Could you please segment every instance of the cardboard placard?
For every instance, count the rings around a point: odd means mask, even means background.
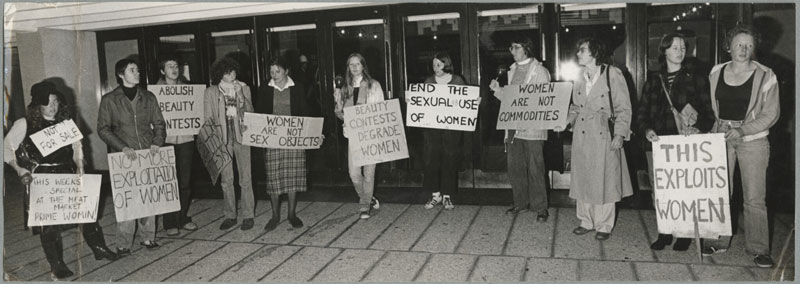
[[[726,144],[723,133],[710,134],[659,136],[659,141],[652,143],[653,151],[654,185],[656,214],[659,233],[672,234],[677,237],[694,238],[694,220],[697,219],[699,234],[701,238],[716,238],[720,235],[732,236],[729,197],[729,184]]]
[[[344,108],[344,131],[348,132],[349,152],[355,166],[360,166],[402,159],[409,157],[402,116],[398,100],[394,99],[375,103],[352,106]]]
[[[151,155],[149,149],[135,151],[137,156],[136,160],[131,160],[122,152],[108,154],[109,171],[117,222],[125,221],[172,212],[180,210],[180,202],[179,189],[176,175],[174,146],[161,147],[156,155]]]
[[[71,145],[73,143],[81,140],[84,137],[72,119],[68,119],[39,131],[30,135],[31,140],[39,150],[42,155],[46,156],[65,146]]]
[[[33,179],[30,185],[30,194],[28,224],[32,226],[37,226],[84,223],[91,223],[97,221],[98,205],[102,175],[92,174],[79,175],[75,174],[32,174]]]
[[[497,123],[497,129],[552,129],[558,126],[564,127],[566,123],[573,82],[551,82],[549,83],[522,85],[510,85],[503,87],[503,99],[501,105]]]
[[[480,87],[440,84],[409,84],[406,94],[407,102],[407,126],[415,127],[469,131],[475,131],[477,123],[478,109],[478,100],[480,93]]]
[[[218,124],[213,125],[207,121],[199,132],[196,141],[196,145],[199,154],[208,172],[212,182],[212,184],[216,184],[218,178],[223,170],[232,160],[232,154],[227,150],[226,143],[220,135],[222,126]]]
[[[166,124],[166,131],[168,136],[189,135],[196,135],[203,124],[204,116],[204,108],[203,104],[205,85],[196,84],[198,85],[148,85],[147,89],[155,95],[159,103],[160,108]]]
[[[323,141],[322,136],[323,118],[261,114],[245,112],[243,118],[243,124],[247,129],[242,133],[243,139],[243,145],[265,148],[278,149],[319,149]]]

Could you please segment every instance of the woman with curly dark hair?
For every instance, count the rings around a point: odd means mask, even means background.
[[[80,141],[74,143],[69,147],[63,147],[46,156],[42,155],[31,139],[30,135],[61,122],[72,118],[73,111],[71,107],[67,105],[62,95],[51,82],[43,81],[32,86],[31,93],[32,98],[27,110],[27,116],[15,122],[4,140],[4,161],[13,167],[20,177],[26,177],[23,182],[30,183],[30,173],[57,173],[64,174],[83,173],[83,158],[82,145]],[[70,225],[53,225],[48,226],[34,227],[34,233],[40,232],[40,240],[47,260],[50,265],[52,278],[57,279],[67,278],[73,275],[63,260],[63,242],[60,233]],[[107,248],[101,228],[96,221],[91,223],[79,224],[84,238],[98,260],[105,258],[113,261],[118,258],[116,254]]]
[[[239,183],[241,190],[243,220],[241,230],[250,230],[254,225],[254,197],[252,188],[251,173],[250,147],[242,144],[242,124],[244,113],[254,111],[249,87],[243,82],[236,80],[239,64],[231,58],[223,57],[212,64],[211,69],[212,86],[205,90],[204,99],[205,123],[222,126],[213,128],[226,144],[227,152],[236,160],[239,176]],[[225,165],[221,173],[221,182],[225,203],[224,215],[226,219],[220,224],[219,230],[228,230],[237,224],[237,204],[233,183],[234,179],[233,166],[232,162]]]

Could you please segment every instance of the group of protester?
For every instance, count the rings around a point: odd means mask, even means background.
[[[765,177],[769,154],[767,133],[779,117],[778,88],[772,69],[755,62],[752,57],[759,36],[751,29],[739,25],[728,33],[725,43],[732,61],[715,66],[708,77],[684,64],[686,44],[682,35],[675,33],[664,36],[659,46],[662,68],[648,76],[638,108],[633,112],[625,79],[620,69],[604,63],[608,54],[604,43],[594,38],[581,39],[576,46],[580,73],[573,86],[567,124],[554,131],[573,131],[573,141],[570,197],[576,200],[576,214],[581,223],[572,232],[581,236],[594,231],[597,240],[609,239],[615,223],[615,203],[633,193],[623,146],[635,133],[652,142],[664,135],[690,135],[700,133],[724,133],[726,137],[730,179],[737,160],[741,172],[744,195],[745,245],[759,266],[771,267],[765,198]],[[237,209],[232,161],[222,169],[220,182],[225,203],[224,218],[219,230],[229,230],[237,224],[237,214],[242,218],[241,231],[254,227],[254,199],[251,175],[251,148],[243,144],[244,112],[294,116],[320,116],[308,87],[292,79],[289,65],[284,58],[277,57],[267,65],[271,80],[257,90],[257,104],[253,104],[250,88],[238,79],[239,63],[225,56],[211,66],[211,85],[204,93],[204,120],[212,125],[236,163],[241,194],[241,207]],[[187,215],[191,202],[191,177],[192,157],[196,147],[193,136],[166,136],[166,125],[155,95],[141,88],[137,62],[125,58],[114,65],[118,87],[101,98],[96,131],[112,152],[122,152],[130,159],[136,159],[136,150],[148,150],[155,154],[163,146],[174,146],[181,205],[181,210],[162,216],[166,234],[172,236],[199,228]],[[5,160],[22,178],[34,173],[83,173],[83,154],[80,141],[44,157],[31,141],[30,135],[72,117],[72,109],[52,83],[45,81],[33,85],[26,118],[16,121],[5,139]],[[546,222],[549,218],[545,169],[542,149],[548,134],[546,130],[518,129],[505,132],[509,178],[513,192],[513,205],[505,214],[514,215],[527,211],[537,212],[537,222]],[[452,210],[458,186],[458,151],[462,135],[456,130],[424,129],[424,188],[432,193],[425,210],[441,205]],[[306,150],[265,149],[266,189],[272,204],[272,216],[265,226],[266,231],[274,230],[280,222],[281,210],[280,194],[288,197],[287,221],[296,229],[304,225],[296,213],[297,193],[307,191]],[[333,93],[336,117],[342,120],[344,107],[384,101],[385,96],[381,84],[370,75],[364,55],[353,53],[347,57],[345,75]],[[83,235],[96,258],[114,260],[131,252],[137,225],[140,245],[151,249],[160,246],[156,241],[156,216],[117,223],[116,252],[108,249],[97,222],[80,225]],[[539,84],[551,81],[550,72],[533,56],[534,42],[525,36],[511,41],[509,50],[514,60],[503,85]],[[368,219],[381,204],[374,195],[376,164],[357,166],[348,154],[348,171],[359,198],[359,218]],[[61,234],[64,225],[36,227],[54,278],[70,277],[72,273],[63,262]],[[463,77],[453,73],[453,60],[443,51],[431,58],[433,73],[424,83],[467,85]],[[157,84],[183,84],[177,59],[167,58],[158,63],[162,77]],[[730,245],[730,237],[703,241],[703,255],[724,252]],[[650,248],[659,250],[672,243],[672,235],[660,235]],[[508,96],[496,79],[488,86],[501,102]],[[686,108],[693,109],[696,122],[674,119]],[[686,250],[692,240],[679,238],[673,246],[673,250]],[[652,150],[647,152],[649,170],[652,176]],[[631,125],[634,113],[638,127],[632,132]]]

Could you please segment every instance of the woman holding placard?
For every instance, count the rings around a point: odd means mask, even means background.
[[[80,141],[74,143],[69,147],[63,147],[46,156],[42,155],[31,139],[30,135],[72,118],[72,108],[65,103],[63,96],[52,83],[45,81],[32,85],[31,92],[31,101],[28,107],[26,117],[15,121],[11,129],[5,137],[4,142],[4,161],[13,167],[26,185],[31,183],[31,173],[40,173],[83,174],[83,156],[82,145]],[[68,227],[64,225],[52,225],[48,226],[34,227],[34,232],[39,232],[41,243],[51,270],[51,277],[55,280],[69,277],[73,275],[63,260],[63,242],[60,233]],[[119,257],[107,247],[101,227],[96,222],[79,224],[84,239],[92,251],[97,260],[104,259],[115,260]]]
[[[653,170],[652,142],[659,141],[659,135],[687,135],[708,132],[714,121],[708,90],[708,82],[706,77],[695,73],[693,66],[684,63],[686,52],[686,46],[684,36],[678,33],[670,33],[661,38],[659,48],[660,54],[659,59],[663,67],[658,71],[650,74],[645,84],[637,113],[637,119],[639,126],[637,132],[647,139],[648,143],[644,143],[651,182],[654,181]],[[654,250],[661,250],[672,243],[673,238],[672,234],[659,234],[658,239],[649,247]],[[684,251],[688,249],[691,243],[691,238],[679,238],[671,248],[676,251]]]
[[[438,205],[443,205],[445,209],[450,210],[455,208],[451,198],[458,188],[458,170],[461,145],[463,136],[461,131],[454,130],[426,128],[422,130],[424,139],[424,172],[423,187],[432,192],[431,199],[424,205],[424,209],[431,209]],[[438,52],[432,60],[432,67],[434,74],[426,79],[423,83],[433,84],[466,85],[465,80],[459,75],[452,74],[453,70],[453,64],[448,52]]]
[[[537,212],[537,222],[546,222],[549,217],[545,166],[543,148],[548,135],[547,130],[529,129],[506,130],[506,137],[508,172],[511,183],[514,199],[513,206],[506,211],[506,215],[515,215],[530,210]],[[508,85],[522,85],[548,83],[551,79],[549,71],[533,55],[534,43],[529,37],[521,36],[512,40],[509,49],[515,62],[511,66],[508,72]],[[501,101],[505,99],[504,90],[496,79],[491,81],[490,87],[496,97]]]
[[[335,108],[335,113],[338,118],[344,120],[344,115],[343,108],[351,106],[379,102],[384,100],[384,94],[379,82],[372,78],[369,73],[365,58],[360,53],[353,53],[348,56],[347,63],[347,71],[345,74],[344,82],[337,84],[334,92]],[[354,166],[352,155],[348,155],[348,168],[350,177],[359,196],[361,208],[359,210],[361,219],[366,219],[371,217],[371,209],[379,209],[380,203],[373,195],[374,189],[375,164],[360,166]],[[343,127],[345,137],[349,138],[347,131],[347,125]]]
[[[765,179],[770,153],[768,139],[769,129],[777,122],[780,113],[779,98],[779,85],[776,76],[771,69],[753,60],[755,48],[758,44],[759,36],[750,26],[736,26],[727,32],[725,45],[731,57],[731,61],[713,67],[710,74],[711,99],[716,121],[711,131],[715,133],[724,133],[727,145],[729,180],[733,184],[734,168],[738,161],[743,187],[745,246],[746,252],[754,256],[754,262],[760,267],[772,267],[774,262],[770,255],[769,230],[766,203],[766,183]],[[704,240],[702,254],[707,255],[724,252],[730,245],[730,236],[724,236],[719,240]]]
[[[264,157],[267,183],[266,190],[270,197],[272,208],[272,216],[264,228],[268,232],[276,228],[280,220],[280,194],[286,194],[288,198],[288,220],[293,228],[299,228],[303,226],[302,221],[296,215],[296,192],[306,192],[307,185],[306,150],[290,149],[277,149],[265,148]],[[271,79],[268,84],[259,88],[258,93],[259,99],[255,107],[256,113],[291,116],[314,116],[313,100],[308,94],[304,85],[295,81],[289,76],[290,72],[287,62],[281,57],[275,57],[268,66]]]
[[[576,200],[576,214],[581,223],[572,233],[581,235],[597,230],[595,237],[599,241],[608,239],[614,226],[615,216],[615,203],[623,198],[632,194],[632,186],[623,149],[623,141],[629,139],[632,110],[627,85],[624,77],[618,68],[602,63],[606,55],[606,45],[594,38],[578,40],[578,64],[582,66],[578,78],[573,86],[572,101],[569,111],[567,128],[572,125],[573,136],[571,160],[571,188],[569,196]]]

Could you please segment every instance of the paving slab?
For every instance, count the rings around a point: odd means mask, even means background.
[[[310,226],[306,232],[291,243],[294,245],[307,246],[326,246],[331,243],[334,239],[340,235],[355,222],[372,222],[371,218],[367,219],[359,219],[358,210],[360,205],[356,203],[346,203],[335,211],[319,222]]]
[[[752,281],[757,279],[744,267],[717,265],[703,265],[694,264],[689,265],[699,281]]]
[[[237,243],[229,243],[221,248],[207,255],[201,259],[175,274],[165,280],[169,282],[206,282],[212,279],[226,270],[230,267],[238,263],[254,252],[265,246],[261,244]],[[260,275],[252,279],[254,281],[264,275]]]
[[[369,282],[411,282],[425,263],[430,253],[389,251],[385,255],[366,276],[362,281]]]
[[[420,239],[411,250],[415,251],[436,252],[454,252],[470,225],[477,212],[480,207],[476,206],[462,205],[453,210],[443,210],[431,224]]]
[[[409,206],[408,204],[400,204],[382,203],[380,209],[380,213],[375,215],[363,222],[359,221],[354,224],[335,240],[329,247],[350,248],[366,248],[380,236]]]
[[[466,282],[477,260],[477,256],[472,255],[454,254],[433,254],[423,267],[419,275],[414,281],[427,282]]]
[[[120,281],[149,282],[155,282],[162,281],[177,272],[199,260],[226,244],[222,242],[206,241],[195,241],[160,259],[121,279]]]
[[[305,247],[271,272],[260,281],[265,282],[304,282],[308,281],[337,256],[341,253],[341,249],[332,248]]]
[[[747,269],[751,274],[755,275],[755,281],[791,281],[795,280],[794,274],[795,272],[793,267],[786,267],[783,269],[777,269],[773,280],[773,268],[748,267]]]
[[[237,219],[237,224],[228,230],[219,230],[219,226],[225,219],[223,215],[218,215],[220,217],[207,225],[205,225],[198,230],[187,234],[185,238],[191,239],[208,240],[215,240],[226,234],[236,230],[241,231],[241,225],[244,219],[241,215]],[[260,200],[256,203],[254,216],[260,215],[267,211],[270,208],[269,201],[264,200]],[[248,231],[258,231],[258,228],[264,228],[262,227],[255,226]],[[221,206],[220,208],[220,214],[221,212]],[[217,211],[215,210],[211,212]]]
[[[502,254],[505,245],[514,219],[513,216],[505,216],[505,208],[497,206],[482,206],[463,239],[457,248],[457,253],[474,254],[481,254],[498,255]]]
[[[554,230],[557,220],[557,208],[550,208],[551,215],[547,222],[543,223],[536,222],[536,214],[532,212],[527,212],[519,214],[514,219],[514,224],[508,239],[507,245],[503,254],[513,256],[540,257],[550,257],[553,251],[554,237]]]
[[[28,263],[18,263],[4,262],[4,271],[18,279],[23,279],[27,280],[34,279],[43,274],[49,274],[50,268],[49,264],[45,258],[41,245],[28,251],[34,251],[41,252],[42,257],[35,259]],[[93,258],[84,258],[87,256],[93,256],[92,252],[85,242],[81,242],[65,248],[63,255],[63,260],[71,270],[77,274],[86,271],[85,267],[90,267],[95,264],[105,264],[107,260],[98,261]],[[73,240],[74,236],[71,234],[64,237],[65,241],[68,239]],[[17,256],[22,256],[28,254],[37,255],[34,253],[25,252]],[[39,236],[35,236],[35,240],[39,240]],[[82,261],[78,262],[79,258]],[[68,244],[64,242],[65,246]]]
[[[617,220],[610,239],[603,241],[602,246],[605,259],[610,260],[633,261],[654,261],[655,258],[647,238],[646,230],[644,228],[637,210],[623,210],[618,211]]]
[[[151,250],[145,249],[140,249],[129,256],[124,257],[108,264],[99,269],[87,274],[78,280],[83,281],[117,281],[145,266],[177,250],[191,242],[190,240],[162,240],[159,248]]]
[[[288,222],[284,222],[278,225],[276,229],[263,235],[252,242],[286,245],[290,243],[304,233],[318,222],[322,220],[344,204],[340,203],[326,202],[314,202],[305,209],[297,213],[298,217],[302,219],[304,223],[304,227],[300,228],[292,228]]]
[[[679,282],[694,281],[691,270],[688,265],[684,264],[670,263],[642,262],[635,262],[634,267],[638,280],[645,281],[671,281]]]
[[[264,205],[260,207],[265,209],[265,211],[255,217],[255,224],[253,229],[245,231],[239,230],[233,230],[226,233],[222,236],[216,239],[217,241],[240,242],[250,242],[264,235],[265,233],[263,229],[271,218],[272,217],[271,206],[268,200],[264,200]],[[301,212],[312,202],[298,202],[296,212]],[[286,221],[287,215],[284,211],[281,215],[281,223]],[[284,210],[287,206],[285,204],[283,208]]]
[[[526,259],[522,257],[496,256],[482,256],[479,257],[476,265],[469,279],[472,282],[517,282],[522,280],[524,271],[526,267]]]
[[[198,230],[194,231],[181,230],[179,235],[174,238],[185,238],[202,239],[200,238],[191,236],[199,236],[205,234],[200,231],[205,231],[218,230],[219,223],[221,223],[224,215],[223,210],[223,205],[220,201],[220,203],[196,215],[192,216],[193,222],[198,226]],[[166,234],[163,234],[159,237],[164,237],[169,238]]]
[[[575,208],[558,208],[557,213],[556,236],[554,248],[554,257],[559,258],[588,259],[601,259],[601,253],[600,242],[595,239],[595,233],[591,232],[580,236],[571,233],[580,223],[575,214]]]
[[[437,207],[427,210],[422,206],[417,205],[411,206],[398,218],[392,223],[389,227],[370,247],[371,249],[388,250],[409,250],[415,243],[430,224],[439,213],[442,207]]]
[[[568,281],[577,281],[578,273],[578,261],[569,259],[543,258],[529,258],[527,262],[525,277],[524,282],[545,282]]]
[[[289,246],[285,246],[267,245],[262,248],[255,251],[248,255],[240,249],[249,249],[243,247],[239,248],[235,248],[235,254],[229,255],[232,258],[244,255],[246,256],[222,274],[212,280],[214,281],[227,282],[255,282],[262,278],[268,273],[283,263],[288,259],[299,251],[303,247]]]
[[[579,263],[579,281],[637,281],[636,277],[630,262],[605,261],[581,260]]]
[[[383,251],[355,249],[348,249],[340,254],[318,274],[312,280],[316,282],[359,282],[364,276],[383,256],[385,252]]]

